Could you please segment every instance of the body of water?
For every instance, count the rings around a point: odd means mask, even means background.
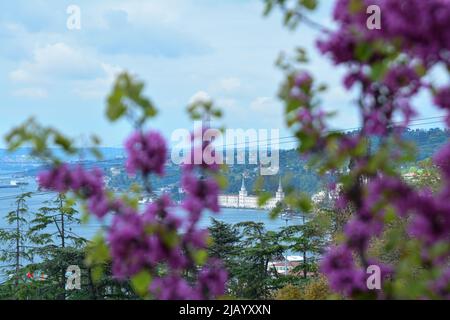
[[[54,193],[38,190],[38,186],[34,178],[29,177],[25,180],[29,184],[18,188],[10,188],[0,189],[0,228],[4,228],[8,227],[5,221],[5,217],[8,212],[15,210],[15,197],[26,192],[33,192],[32,197],[27,202],[29,209],[29,220],[33,219],[33,213],[37,212],[44,204],[44,202],[55,199],[57,195]],[[216,214],[207,212],[202,217],[199,223],[200,227],[207,228],[211,223],[211,217],[226,223],[233,224],[250,221],[261,223],[265,225],[268,230],[277,230],[286,225],[286,220],[280,218],[270,219],[269,215],[269,211],[265,210],[241,209],[229,208],[222,208],[221,212]],[[90,238],[107,222],[102,222],[92,217],[86,225],[75,226],[73,231],[86,238]],[[290,224],[296,224],[301,223],[301,218],[295,218],[287,222]],[[7,180],[7,176],[4,171],[2,178]]]
[[[5,219],[6,215],[10,212],[16,210],[16,197],[21,194],[27,192],[32,192],[32,196],[27,202],[29,213],[26,220],[30,221],[34,218],[34,214],[42,207],[45,206],[45,202],[53,200],[57,197],[56,193],[45,191],[40,191],[34,177],[21,178],[20,181],[26,181],[28,185],[22,185],[17,188],[0,188],[0,230],[14,230],[14,226],[8,225]],[[263,210],[223,208],[220,213],[214,213],[208,212],[204,213],[199,223],[199,227],[206,228],[211,224],[211,217],[229,224],[251,221],[264,224],[266,229],[274,231],[278,230],[286,225],[301,224],[301,218],[295,218],[287,221],[281,218],[270,219],[268,211]],[[102,221],[92,217],[87,224],[75,225],[70,227],[69,232],[87,239],[91,239],[104,227],[108,225],[110,217]],[[13,173],[2,169],[1,173],[2,185],[8,184],[10,179],[14,179]],[[4,273],[6,264],[0,262],[0,282],[5,280],[6,276]],[[56,233],[56,228],[53,224],[47,231],[51,233]],[[0,243],[0,250],[5,249],[4,244]],[[32,261],[22,261],[23,266]],[[180,215],[184,214],[180,212]]]
[[[15,201],[17,196],[26,192],[33,192],[32,197],[27,201],[29,212],[27,217],[28,221],[32,220],[35,213],[44,205],[46,201],[54,200],[58,194],[55,193],[38,190],[38,186],[34,178],[30,177],[20,181],[25,181],[29,184],[14,188],[4,188],[0,189],[0,229],[8,230],[15,228],[6,223],[5,218],[8,213],[16,209]],[[233,224],[250,221],[264,224],[267,230],[277,231],[288,223],[289,225],[302,223],[300,218],[295,218],[288,221],[281,218],[270,219],[268,211],[262,210],[245,209],[223,208],[220,213],[212,213],[208,212],[204,213],[199,223],[200,228],[207,228],[211,223],[211,217],[229,224]],[[70,232],[87,239],[92,239],[102,227],[107,226],[110,219],[106,219],[105,221],[101,221],[92,217],[88,223],[79,225],[72,225]],[[8,177],[7,172],[2,172],[2,179],[8,182]],[[53,226],[47,231],[52,232],[57,232],[56,227]],[[3,245],[0,242],[0,251]]]

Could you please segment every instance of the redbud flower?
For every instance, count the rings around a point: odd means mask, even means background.
[[[164,173],[164,167],[167,155],[167,147],[164,139],[158,132],[150,131],[146,133],[138,132],[133,133],[128,139],[125,144],[125,146],[128,156],[126,167],[129,174],[134,174],[139,171],[144,175],[152,173],[162,176]]]

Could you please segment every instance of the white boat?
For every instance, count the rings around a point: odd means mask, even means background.
[[[0,189],[13,188],[19,188],[20,186],[20,185],[16,180],[12,180],[8,183],[10,184],[0,184]]]

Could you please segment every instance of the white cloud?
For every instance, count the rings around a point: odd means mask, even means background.
[[[17,82],[28,82],[30,79],[30,75],[25,70],[21,69],[17,69],[17,70],[12,71],[9,76],[12,81]]]
[[[238,105],[236,99],[228,98],[222,98],[217,101],[217,104],[219,108],[223,108],[225,111],[228,110],[232,109],[236,110]]]
[[[31,61],[25,61],[21,63],[19,67],[10,73],[10,78],[12,81],[26,83],[40,83],[62,78],[77,79],[88,78],[102,73],[101,63],[87,53],[81,50],[73,48],[62,42],[57,43],[35,48]]]
[[[121,1],[114,3],[108,2],[108,9],[122,10],[128,13],[129,21],[133,23],[133,24],[144,25],[144,26],[154,22],[155,20],[161,23],[168,24],[172,24],[180,18],[184,5],[183,1],[174,0],[156,1],[149,1],[145,2],[138,0],[130,0],[126,1]]]
[[[251,102],[250,107],[250,112],[254,114],[254,117],[260,119],[261,124],[270,127],[276,128],[281,126],[284,122],[283,108],[282,105],[273,98],[269,97],[258,97]]]
[[[39,88],[32,87],[28,88],[24,88],[13,91],[13,95],[19,97],[23,97],[35,99],[42,99],[48,97],[48,93],[45,89]]]
[[[277,113],[276,111],[280,108],[276,103],[274,99],[269,97],[259,97],[252,101],[252,102],[250,106],[251,110],[257,112],[267,114],[272,114]]]
[[[219,86],[220,90],[227,92],[231,92],[236,90],[241,87],[241,81],[239,78],[233,77],[227,77],[229,78],[224,78],[219,81]]]
[[[14,83],[29,84],[34,85],[33,88],[19,89],[13,92],[14,95],[20,97],[30,97],[39,98],[46,97],[49,93],[44,89],[36,89],[35,86],[50,86],[63,83],[70,87],[72,92],[78,96],[86,99],[104,97],[108,92],[117,74],[123,70],[120,67],[111,65],[103,62],[89,51],[72,47],[62,42],[56,43],[36,48],[33,53],[32,58],[28,61],[23,61],[18,68],[9,73],[9,77]]]
[[[193,95],[189,100],[189,104],[200,103],[206,103],[211,101],[212,100],[210,96],[207,92],[203,91],[199,91]]]

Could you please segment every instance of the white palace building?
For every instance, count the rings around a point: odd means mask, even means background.
[[[258,207],[258,196],[249,196],[245,186],[245,180],[243,176],[242,181],[242,185],[238,195],[219,195],[219,205],[224,208],[234,208],[257,209],[266,209],[270,210],[275,208],[277,204],[283,200],[285,196],[282,187],[280,179],[279,186],[274,198],[269,199],[266,204],[262,207]]]

